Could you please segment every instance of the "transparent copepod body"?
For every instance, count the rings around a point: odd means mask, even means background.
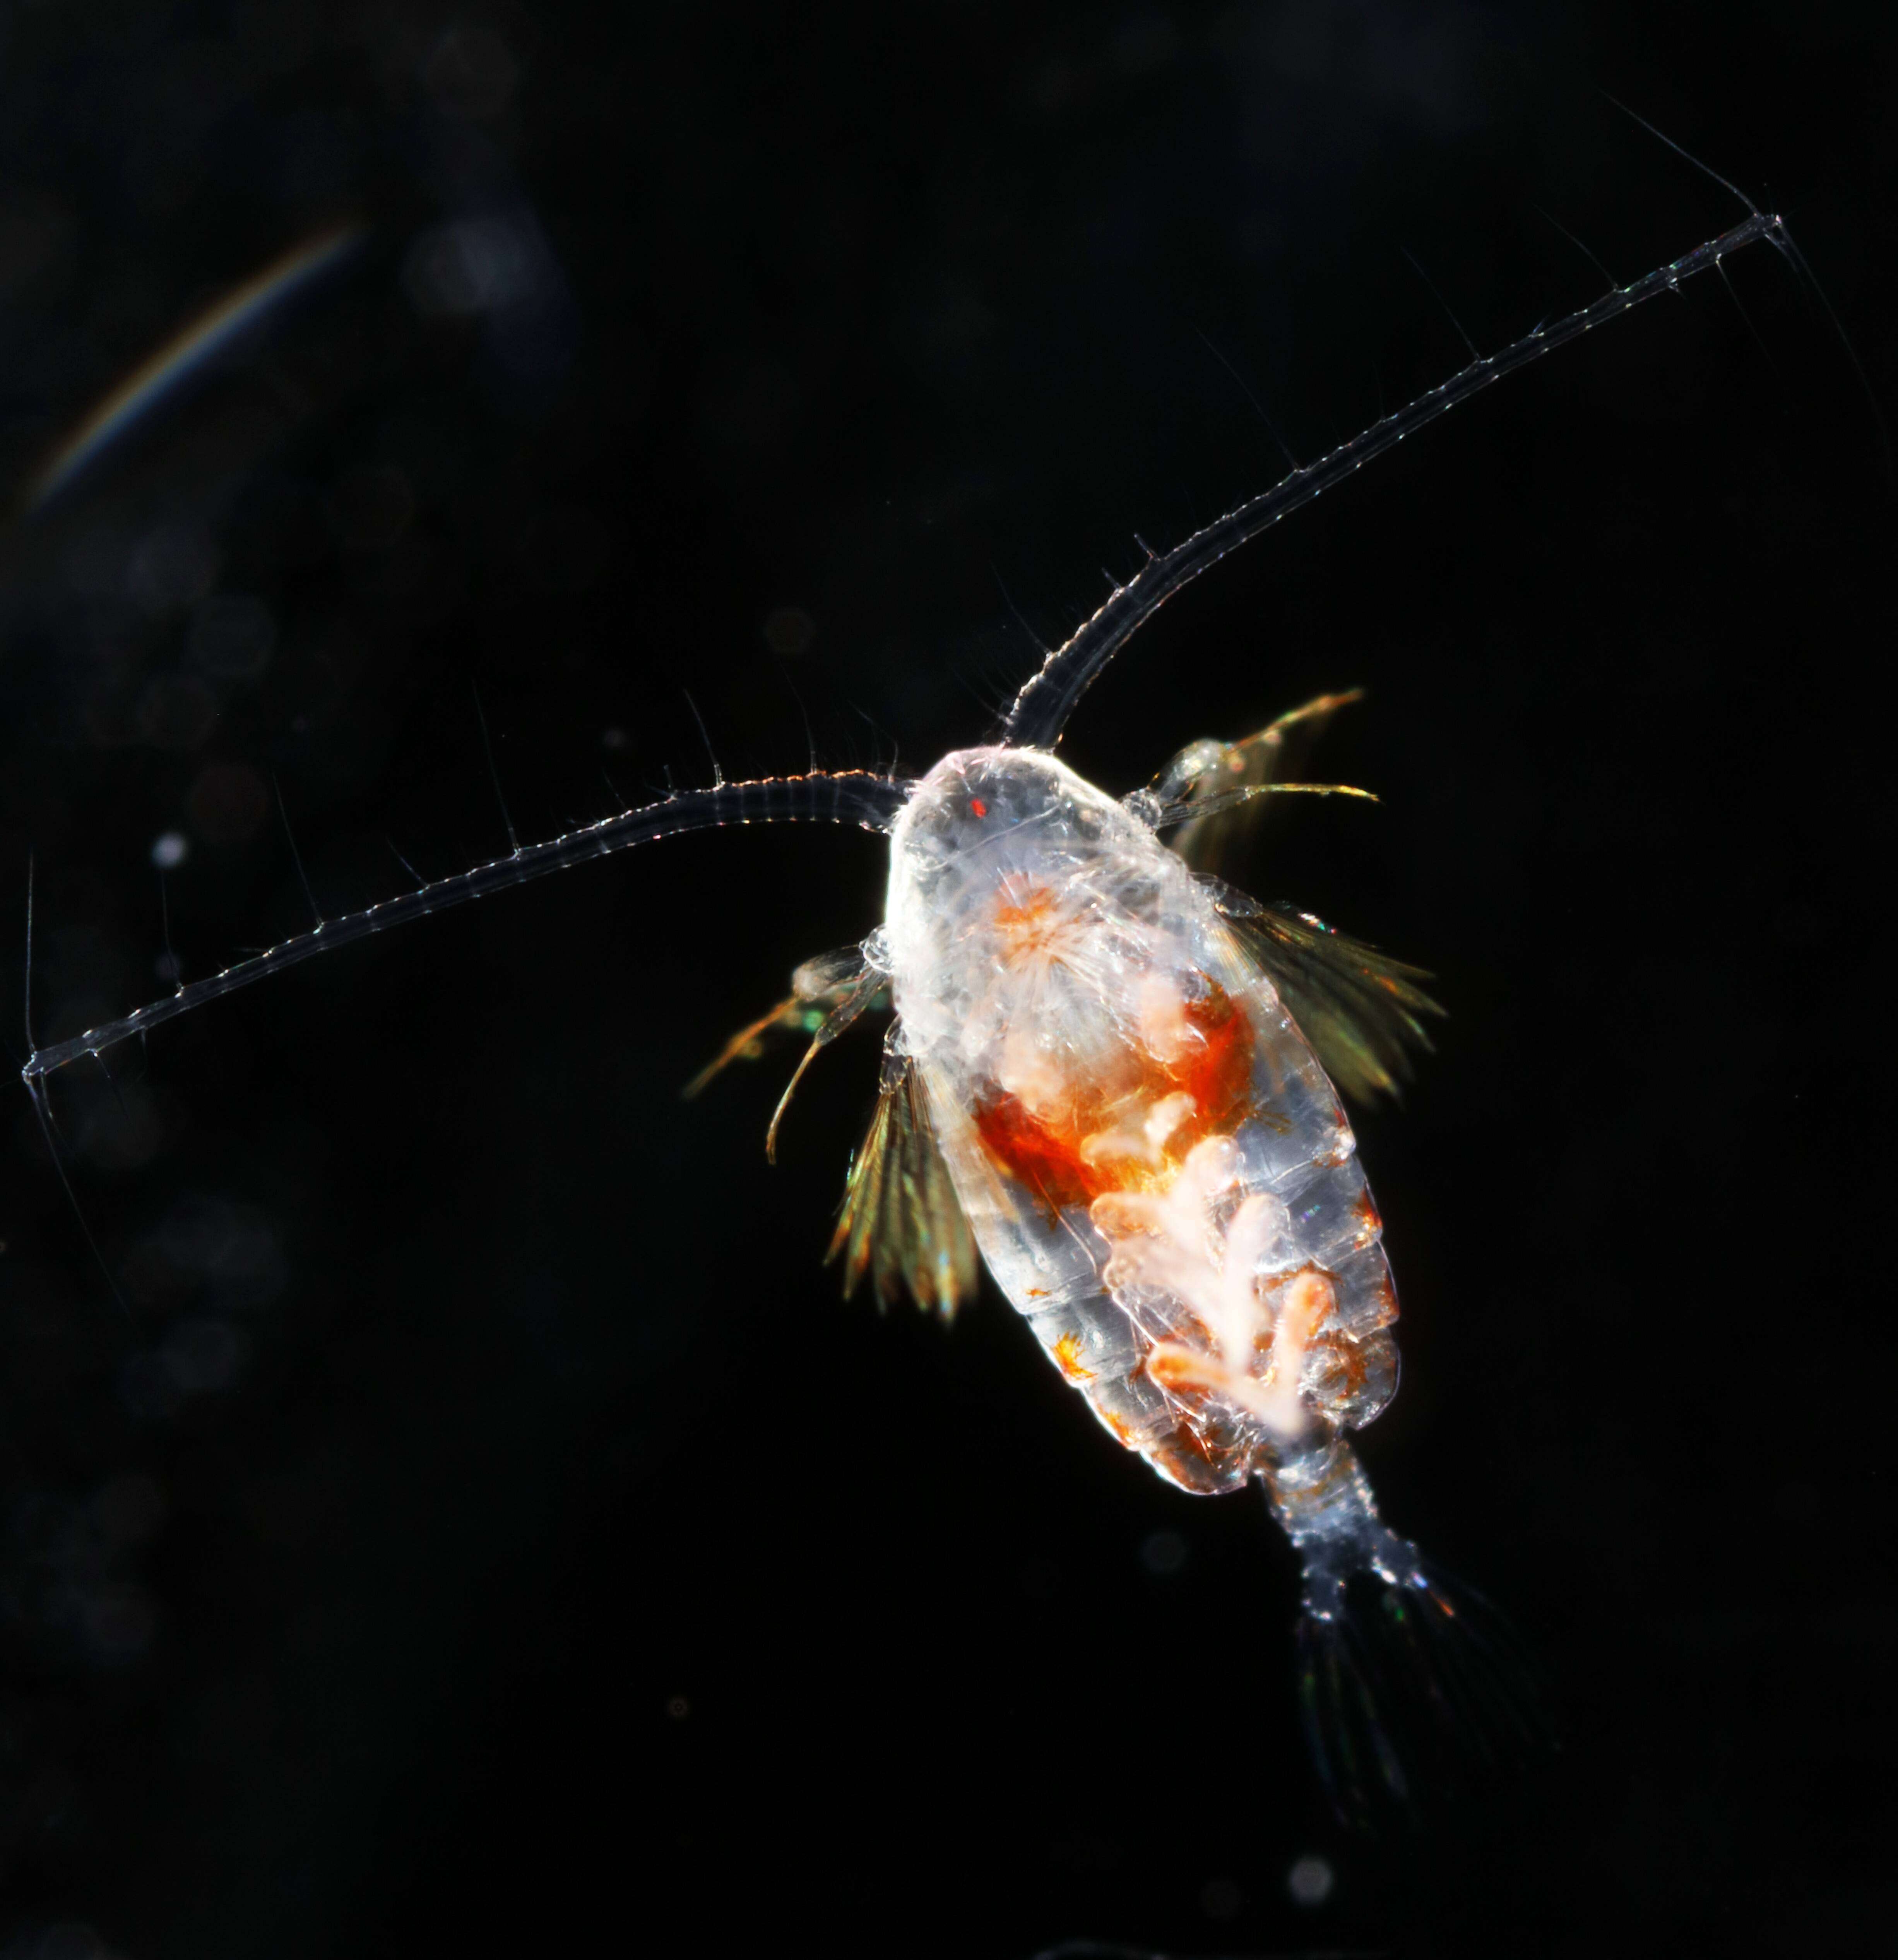
[[[1200,1494],[1234,1490],[1251,1475],[1323,1484],[1337,1432],[1374,1417],[1396,1389],[1395,1300],[1378,1218],[1337,1093],[1268,978],[1237,940],[1207,888],[1140,819],[1042,751],[984,747],[951,753],[919,784],[893,827],[885,950],[901,1041],[918,1071],[936,1136],[987,1266],[1055,1363],[1111,1431],[1175,1484]]]

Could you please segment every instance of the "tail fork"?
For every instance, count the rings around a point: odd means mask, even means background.
[[[1506,1621],[1477,1594],[1435,1570],[1413,1544],[1383,1524],[1356,1453],[1338,1432],[1315,1427],[1265,1474],[1268,1502],[1302,1560],[1303,1592],[1298,1635],[1299,1712],[1314,1761],[1334,1812],[1345,1825],[1370,1830],[1416,1817],[1434,1803],[1491,1782],[1547,1749],[1553,1740],[1531,1665]]]

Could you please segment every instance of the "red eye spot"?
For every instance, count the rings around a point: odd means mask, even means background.
[[[986,803],[980,798],[971,798],[969,807],[972,814],[978,819],[985,819],[988,813]]]

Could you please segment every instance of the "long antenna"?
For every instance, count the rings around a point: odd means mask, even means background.
[[[636,845],[695,830],[726,826],[825,821],[884,832],[908,799],[913,785],[890,776],[847,771],[762,779],[676,793],[656,803],[587,826],[354,913],[334,918],[115,1020],[29,1054],[21,1072],[30,1088],[52,1072],[323,952],[448,908]]]
[[[1621,317],[1655,294],[1676,290],[1687,279],[1718,265],[1725,256],[1764,238],[1784,248],[1789,242],[1779,216],[1755,212],[1744,222],[1626,286],[1617,288],[1587,307],[1537,329],[1495,354],[1474,360],[1447,380],[1324,456],[1148,562],[1124,585],[1117,582],[1106,600],[1022,687],[1006,718],[1001,739],[1009,746],[1053,747],[1081,696],[1119,650],[1165,601],[1231,552],[1355,473],[1360,467],[1505,376],[1532,363],[1594,327]]]
[[[40,1130],[59,1181],[93,1257],[120,1312],[129,1318],[129,1309],[81,1208],[58,1144],[43,1084],[22,1069]],[[31,995],[34,899],[34,858],[30,850],[27,855],[23,1017],[30,1067],[35,1043],[32,1018]]]
[[[1817,301],[1857,377],[1867,401],[1878,438],[1883,473],[1889,484],[1895,476],[1891,438],[1883,409],[1869,375],[1830,300],[1795,242],[1782,227],[1773,241],[1794,268],[1804,284]],[[1744,191],[1632,109],[1604,91],[1603,98],[1657,140],[1735,197],[1750,211],[1758,215],[1758,206]],[[1757,341],[1760,339],[1749,318],[1746,323]]]

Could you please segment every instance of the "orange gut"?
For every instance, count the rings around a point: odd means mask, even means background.
[[[1032,1107],[999,1084],[978,1099],[972,1114],[978,1134],[991,1161],[1035,1193],[1051,1217],[1067,1206],[1086,1207],[1105,1192],[1165,1183],[1195,1144],[1235,1128],[1251,1110],[1254,1036],[1246,1013],[1211,977],[1202,975],[1204,992],[1179,1004],[1185,1038],[1165,1059],[1140,1041],[1127,1041],[1090,1080],[1064,1080],[1060,1096]],[[1168,1099],[1179,1099],[1180,1114],[1149,1156],[1100,1148],[1102,1139],[1121,1131]]]

